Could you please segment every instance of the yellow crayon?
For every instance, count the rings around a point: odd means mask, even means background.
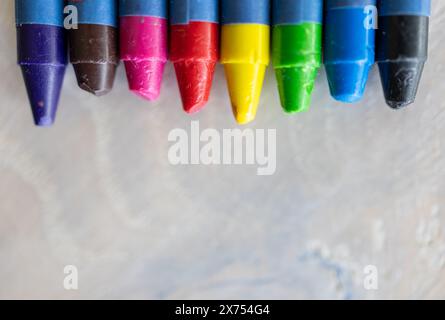
[[[269,15],[269,1],[249,0],[239,1],[223,0],[223,20],[221,46],[221,63],[224,65],[233,112],[236,120],[240,124],[247,124],[255,119],[260,99],[266,69],[270,60],[270,27],[266,18],[260,19],[259,23],[247,23],[242,20],[249,20],[245,18],[246,7],[252,6],[265,12],[261,16]],[[245,12],[238,14],[240,22],[233,22],[237,19],[233,17],[234,13],[237,9]],[[226,10],[226,16],[224,16],[224,10],[225,6],[231,7]],[[224,20],[229,21],[229,23],[224,24]]]

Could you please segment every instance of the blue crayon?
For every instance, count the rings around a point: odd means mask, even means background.
[[[81,88],[97,96],[103,95],[107,93],[112,89],[119,59],[118,48],[118,7],[117,0],[69,0],[68,4],[76,6],[78,14],[78,24],[77,28],[70,29],[69,33],[70,51],[70,59],[75,71],[78,83]]]
[[[431,0],[413,0],[409,1],[395,0],[391,1],[379,1],[379,28],[377,32],[377,60],[379,67],[381,79],[386,101],[389,106],[394,109],[399,109],[412,104],[415,100],[425,64],[428,56],[428,46],[429,18],[431,10]]]
[[[33,114],[35,125],[40,126],[51,126],[54,122],[67,63],[67,49],[63,21],[63,1],[57,0],[15,0],[16,16],[18,57],[18,63],[21,67]]]
[[[363,96],[367,81],[369,72],[375,61],[375,43],[376,11],[376,0],[326,0],[325,13],[324,61],[330,88],[331,94],[335,99],[347,103],[351,103],[359,101]]]

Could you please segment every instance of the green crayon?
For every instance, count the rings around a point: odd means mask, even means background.
[[[294,113],[307,111],[311,103],[311,98],[316,78],[322,63],[322,30],[323,0],[273,0],[273,24],[272,57],[278,84],[282,108],[288,113]]]

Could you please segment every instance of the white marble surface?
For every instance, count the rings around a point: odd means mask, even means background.
[[[273,74],[269,70],[257,121],[249,127],[278,129],[277,173],[270,177],[258,177],[253,167],[173,167],[167,162],[168,134],[173,128],[189,128],[191,120],[199,120],[203,128],[234,128],[222,68],[218,68],[211,103],[201,114],[190,118],[180,111],[179,98],[172,66],[167,67],[161,100],[151,106],[127,92],[123,68],[119,72],[115,89],[109,96],[98,99],[77,89],[71,67],[67,75],[56,126],[48,131],[33,128],[20,72],[15,63],[15,36],[12,0],[2,0],[0,4],[0,156],[0,298],[164,298],[259,298],[410,299],[445,298],[445,104],[444,99],[445,1],[434,1],[430,57],[416,105],[405,111],[395,113],[384,105],[377,70],[373,70],[364,101],[351,107],[342,105],[330,99],[324,72],[319,76],[311,112],[295,117],[285,116],[280,109]],[[66,291],[63,287],[63,266],[74,264],[79,268],[79,291]],[[379,269],[379,291],[366,291],[363,286],[363,267],[374,264]]]

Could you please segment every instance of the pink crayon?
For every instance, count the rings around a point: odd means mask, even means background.
[[[120,0],[120,42],[121,58],[125,63],[126,71],[130,90],[136,94],[148,100],[155,100],[159,97],[164,69],[168,57],[167,53],[168,33],[167,6],[167,0]]]

